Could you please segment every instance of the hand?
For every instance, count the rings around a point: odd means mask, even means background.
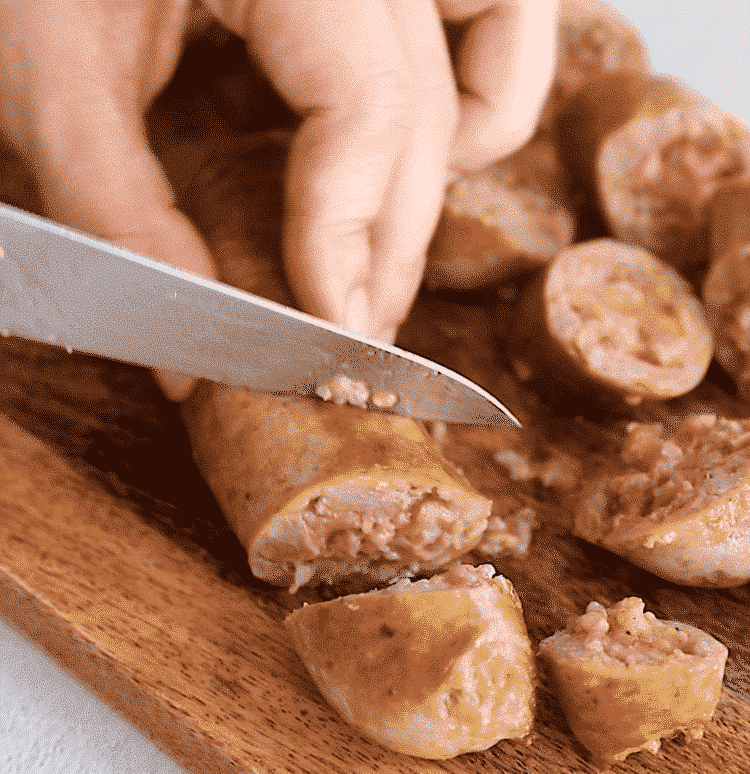
[[[415,295],[422,276],[426,249],[439,213],[448,169],[473,170],[517,148],[531,135],[552,76],[557,0],[207,0],[205,4],[227,27],[243,37],[279,93],[305,118],[294,142],[287,173],[286,271],[300,305],[313,314],[381,339],[392,340]],[[146,141],[143,113],[174,72],[194,8],[187,0],[61,0],[57,1],[0,3],[0,131],[34,172],[48,216],[163,261],[211,277],[215,271],[208,249],[192,224],[175,209],[172,194]],[[464,25],[465,33],[453,71],[441,19]],[[190,391],[192,380],[163,373],[157,376],[169,397],[180,399]]]

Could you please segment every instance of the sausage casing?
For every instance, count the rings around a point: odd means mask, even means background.
[[[708,255],[708,201],[720,182],[745,175],[750,167],[749,130],[681,82],[669,78],[629,73],[602,75],[583,87],[557,117],[555,130],[562,158],[580,184],[594,192],[614,238],[644,247],[681,270],[706,262]]]
[[[425,758],[442,759],[489,748],[499,740],[525,737],[532,726],[534,703],[534,662],[519,599],[509,580],[501,576],[495,577],[492,566],[461,565],[429,580],[415,582],[403,581],[380,591],[354,595],[296,609],[285,622],[303,662],[325,697],[347,721],[371,738],[396,751]]]
[[[198,466],[236,535],[247,551],[252,572],[263,580],[295,589],[303,584],[333,583],[352,576],[361,576],[373,585],[418,572],[432,572],[445,566],[479,543],[491,510],[491,501],[479,495],[446,459],[420,425],[409,419],[298,397],[280,398],[205,382],[183,406],[183,415]]]

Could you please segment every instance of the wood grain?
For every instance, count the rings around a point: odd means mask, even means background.
[[[0,340],[0,611],[191,771],[310,774],[480,774],[568,774],[596,771],[568,729],[544,682],[539,686],[537,719],[532,737],[525,742],[501,742],[488,751],[438,763],[398,755],[360,737],[326,705],[296,655],[280,622],[293,607],[331,595],[333,590],[303,591],[293,597],[252,578],[240,547],[195,468],[176,407],[164,399],[145,370],[15,339]],[[482,491],[495,498],[510,497],[534,506],[541,521],[528,555],[496,563],[518,588],[534,645],[583,611],[590,599],[609,604],[630,594],[641,596],[657,616],[691,622],[717,637],[731,649],[725,683],[715,718],[702,742],[666,741],[658,757],[639,752],[611,770],[618,772],[703,772],[710,774],[745,772],[750,758],[750,588],[699,590],[675,586],[568,535],[568,514],[552,496],[512,484],[491,458],[503,438],[488,432],[454,432],[446,450]],[[490,337],[476,337],[476,309],[463,303],[421,300],[402,336],[429,357],[439,327],[452,342],[457,362],[449,363],[504,397],[523,418],[529,413],[506,370],[493,357]],[[191,102],[172,100],[161,113],[181,123],[169,134],[158,121],[152,125],[155,145],[166,146],[185,135],[208,134],[226,128],[203,93]],[[420,316],[426,309],[436,323],[420,341]]]
[[[582,772],[595,770],[568,731],[551,695],[541,685],[537,720],[531,742],[501,742],[486,753],[465,755],[439,764],[396,755],[360,737],[325,704],[298,659],[280,622],[290,609],[317,596],[309,591],[295,598],[251,578],[241,550],[197,474],[174,408],[160,396],[146,371],[13,339],[0,342],[2,373],[0,447],[0,611],[193,772],[456,772]],[[722,640],[731,649],[725,687],[715,720],[702,742],[667,741],[658,758],[641,752],[613,770],[631,772],[742,771],[750,753],[750,597],[748,586],[722,591],[688,589],[668,584],[566,534],[562,518],[543,523],[526,558],[504,561],[499,567],[519,590],[534,645],[595,599],[607,604],[630,594],[641,595],[656,615],[694,623]],[[489,495],[504,485],[501,473],[487,464],[482,446],[457,439],[450,450]]]

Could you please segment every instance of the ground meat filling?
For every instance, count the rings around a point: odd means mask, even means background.
[[[657,619],[653,613],[644,611],[644,601],[636,597],[629,597],[617,603],[608,609],[596,601],[588,604],[585,614],[574,620],[564,630],[590,653],[591,658],[610,663],[618,662],[626,666],[660,664],[670,658],[693,658],[697,652],[697,641],[689,633]]]
[[[550,329],[555,336],[589,373],[616,385],[636,396],[667,396],[683,394],[699,382],[708,366],[713,348],[713,340],[699,303],[679,276],[644,250],[609,240],[597,240],[571,249],[560,255],[550,271],[545,288]]]
[[[368,408],[368,400],[374,408],[392,408],[399,401],[395,394],[381,390],[375,390],[371,392],[366,382],[352,379],[342,374],[337,374],[315,390],[316,395],[326,401],[331,401],[338,406],[348,404],[364,408]]]
[[[606,487],[608,522],[606,531],[642,519],[655,523],[666,521],[679,510],[686,514],[695,513],[710,505],[750,472],[750,420],[730,420],[710,413],[687,418],[669,439],[664,438],[664,429],[661,425],[632,423],[619,457],[632,469],[627,474],[611,477]],[[671,532],[660,538],[668,541]]]
[[[708,201],[719,183],[742,172],[746,165],[742,150],[727,128],[725,118],[718,110],[705,105],[691,105],[687,107],[676,107],[657,118],[645,118],[628,124],[607,140],[598,162],[600,187],[615,234],[620,240],[636,242],[661,255],[670,250],[669,240],[674,238],[676,231],[693,231],[706,225]],[[688,264],[695,262],[688,253],[680,256],[680,263]]]
[[[379,491],[368,491],[354,482],[329,487],[312,499],[301,514],[283,516],[262,533],[255,542],[251,567],[261,578],[277,577],[284,583],[292,582],[292,593],[303,584],[318,581],[332,583],[358,573],[378,583],[443,567],[465,547],[466,552],[477,543],[487,524],[488,513],[482,513],[482,505],[467,507],[460,492],[446,486],[429,489],[413,486],[400,489],[385,483]],[[289,562],[290,553],[296,558]]]

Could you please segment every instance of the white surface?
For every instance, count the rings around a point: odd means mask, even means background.
[[[651,54],[653,69],[659,72],[680,77],[718,105],[750,126],[750,0],[609,0],[612,4],[631,21],[644,37]]]
[[[57,667],[51,660],[0,621],[0,774],[186,774],[184,770],[164,755],[132,726]],[[614,4],[641,30],[650,48],[654,69],[684,78],[705,95],[746,123],[750,125],[750,0],[615,0]]]
[[[0,774],[138,774],[186,774],[185,770],[161,752],[135,728],[86,689],[12,628],[0,620]]]

